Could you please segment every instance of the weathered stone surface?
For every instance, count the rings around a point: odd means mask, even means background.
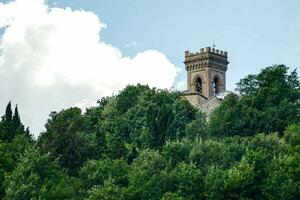
[[[215,108],[219,106],[222,100],[218,94],[225,94],[221,96],[226,96],[226,79],[226,74],[228,62],[227,52],[216,49],[209,47],[204,48],[200,48],[200,52],[192,53],[188,51],[185,52],[185,58],[184,62],[187,73],[187,91],[183,91],[183,96],[193,105],[198,108],[208,116],[210,115]]]
[[[205,102],[199,105],[198,106],[199,109],[204,113],[205,113],[208,118],[210,115],[213,111],[213,110],[219,106],[222,100],[217,98],[218,97],[214,96],[213,97],[209,99]]]
[[[188,51],[185,52],[185,58],[184,62],[187,73],[187,87],[188,91],[193,92],[198,92],[204,96],[208,98],[213,96],[218,93],[226,90],[226,73],[228,62],[227,56],[227,52],[208,47],[200,49],[200,52],[192,53]],[[199,85],[201,86],[201,90],[199,92]]]
[[[216,95],[208,99],[198,93],[193,93],[183,92],[182,96],[186,99],[194,106],[199,109],[204,113],[205,113],[208,118],[213,111],[213,110],[219,106],[223,99],[229,92],[220,93],[219,95]]]
[[[207,98],[203,96],[198,93],[183,93],[183,95],[192,105],[196,107],[206,102],[207,100]]]

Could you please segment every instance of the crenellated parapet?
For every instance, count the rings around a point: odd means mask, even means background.
[[[228,58],[228,52],[209,47],[201,48],[199,52],[192,53],[188,51],[185,51],[185,56],[184,60],[185,68],[187,72],[187,90],[193,93],[197,92],[201,95],[206,96],[204,97],[209,98],[221,92],[226,90],[226,74],[228,63],[229,65]]]
[[[229,64],[227,55],[229,54],[225,51],[222,51],[214,48],[208,47],[204,48],[201,48],[199,52],[192,53],[188,51],[185,51],[185,58],[184,62],[186,70],[189,71],[197,70],[207,68],[205,67],[213,68],[225,71],[227,70],[227,65]]]

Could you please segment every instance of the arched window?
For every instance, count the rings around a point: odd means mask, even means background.
[[[195,86],[195,90],[201,94],[202,94],[202,81],[200,77],[199,76],[196,80]]]
[[[216,77],[215,76],[214,83],[214,95],[215,95],[219,93],[219,79]]]

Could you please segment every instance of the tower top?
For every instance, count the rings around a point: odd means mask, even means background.
[[[226,59],[228,54],[227,51],[221,51],[221,50],[210,47],[205,47],[207,48],[201,48],[199,52],[192,53],[189,51],[185,51],[185,57],[188,57],[202,54],[206,54],[210,53],[214,54],[224,57],[226,57]]]
[[[209,47],[205,47],[207,48],[201,48],[199,52],[192,53],[188,51],[185,51],[185,58],[184,63],[186,67],[187,72],[188,71],[193,68],[193,66],[199,65],[203,67],[200,68],[206,67],[213,68],[218,68],[221,70],[226,71],[227,69],[227,65],[229,64],[228,59],[228,55],[227,51],[224,51]]]
[[[187,73],[187,81],[188,91],[193,92],[197,92],[207,98],[209,98],[221,92],[226,90],[226,74],[228,63],[228,52],[224,51],[210,47],[201,48],[199,52],[192,53],[188,51],[185,51],[185,57],[184,62]]]

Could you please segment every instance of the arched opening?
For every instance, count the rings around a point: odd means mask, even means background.
[[[219,92],[219,80],[216,76],[214,79],[214,95],[218,94]]]
[[[195,84],[195,90],[201,94],[202,94],[202,81],[200,77],[197,77]]]

